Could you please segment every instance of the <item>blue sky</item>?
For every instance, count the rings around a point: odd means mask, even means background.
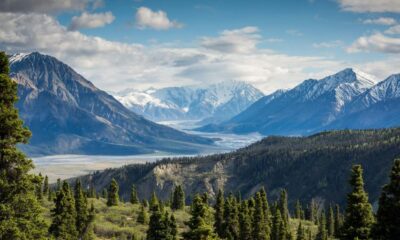
[[[375,75],[380,80],[391,73],[399,72],[400,36],[400,0],[263,0],[242,1],[213,0],[194,1],[182,0],[104,0],[66,0],[62,1],[44,0],[11,0],[0,4],[0,20],[7,23],[0,32],[0,46],[10,53],[38,51],[53,55],[66,62],[101,88],[115,91],[127,88],[140,88],[195,84],[233,79],[251,82],[265,92],[271,92],[279,88],[290,88],[308,77],[319,78],[347,67],[355,67]],[[103,66],[113,66],[108,69]]]

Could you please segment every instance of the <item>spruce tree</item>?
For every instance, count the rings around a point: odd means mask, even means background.
[[[374,228],[374,239],[382,239],[392,240],[400,238],[400,159],[394,160],[394,163],[390,175],[390,182],[383,187],[381,195],[379,199],[379,207],[377,213],[377,222]]]
[[[119,202],[119,188],[118,184],[114,178],[113,178],[110,184],[108,191],[107,202],[107,206],[117,206]]]
[[[194,198],[191,207],[191,216],[190,220],[186,224],[189,229],[188,231],[183,233],[184,240],[208,240],[217,239],[216,235],[213,231],[213,229],[210,223],[210,215],[208,207],[203,202],[201,197],[197,194]]]
[[[283,233],[285,227],[281,216],[281,212],[278,207],[277,209],[276,207],[275,212],[273,218],[272,228],[271,235],[271,240],[284,240],[286,239],[286,235]]]
[[[43,178],[41,173],[39,173],[38,177],[38,181],[36,183],[36,193],[38,200],[42,200],[43,198]]]
[[[228,239],[237,240],[239,237],[239,223],[238,208],[236,198],[231,194],[228,198],[225,203],[224,210],[224,221],[225,237]]]
[[[343,217],[338,204],[336,204],[335,209],[335,232],[334,236],[337,238],[339,238],[340,237],[343,223]]]
[[[352,191],[348,194],[347,201],[347,205],[345,215],[345,220],[343,228],[343,234],[342,239],[353,240],[357,238],[360,240],[365,240],[370,238],[371,228],[374,222],[372,211],[372,207],[368,200],[367,194],[364,189],[364,184],[362,174],[362,167],[359,165],[354,165],[352,168],[352,172],[350,180],[350,184],[352,187]]]
[[[288,205],[287,200],[288,202],[287,192],[286,190],[282,190],[280,195],[279,204],[279,209],[280,209],[283,222],[286,225],[284,226],[288,226],[289,220],[289,216]]]
[[[333,237],[335,233],[335,218],[333,209],[331,205],[330,205],[328,214],[327,223],[328,236]]]
[[[149,240],[158,240],[163,239],[167,240],[168,232],[168,223],[166,220],[165,215],[161,210],[158,201],[154,201],[152,205],[150,218],[149,225],[147,232],[147,236],[146,239]]]
[[[69,240],[73,240],[78,239],[78,232],[76,226],[76,218],[75,201],[68,183],[64,181],[61,189],[57,193],[55,201],[55,206],[52,211],[52,223],[50,227],[49,232],[57,239]]]
[[[295,218],[300,219],[302,218],[302,208],[299,200],[297,200],[295,206]]]
[[[268,240],[270,236],[267,236],[267,232],[266,230],[267,224],[266,226],[265,222],[262,197],[260,192],[257,192],[254,199],[255,201],[255,205],[253,214],[252,225],[252,239],[255,240]]]
[[[317,235],[316,240],[326,240],[328,239],[328,235],[326,227],[327,225],[326,220],[326,216],[325,211],[322,211],[320,220],[318,228],[318,232]]]
[[[175,210],[183,209],[185,205],[185,195],[183,190],[181,186],[179,185],[177,186],[176,186],[173,193],[173,197],[171,205],[171,207],[174,211]]]
[[[49,195],[49,182],[47,174],[44,179],[43,190],[43,194],[47,196]]]
[[[171,217],[169,218],[168,225],[169,234],[168,238],[171,240],[176,240],[177,238],[178,232],[176,220],[174,214],[171,214]]]
[[[79,234],[80,239],[81,238],[85,235],[87,228],[89,224],[89,211],[88,206],[87,199],[83,191],[80,180],[78,178],[75,183],[74,191],[75,207],[77,215],[76,222],[76,227]]]
[[[7,56],[4,52],[0,52],[0,190],[0,239],[43,239],[45,235],[46,229],[44,221],[41,217],[41,209],[35,195],[35,186],[39,179],[38,177],[30,173],[34,166],[31,160],[27,158],[21,151],[17,149],[17,144],[26,144],[31,135],[30,131],[24,126],[22,121],[19,117],[17,109],[14,106],[17,100],[17,83],[10,79],[9,74],[9,65]]]
[[[251,237],[252,234],[251,229],[251,222],[249,210],[247,201],[242,201],[240,208],[239,215],[239,233],[240,231],[239,238],[241,240],[249,240],[253,239]]]
[[[299,221],[298,230],[297,228],[297,232],[296,236],[297,234],[296,240],[307,240],[306,234],[304,228],[303,229],[301,221]]]
[[[264,220],[265,228],[265,232],[267,237],[267,239],[271,232],[271,230],[270,228],[272,224],[271,219],[271,210],[270,212],[268,201],[266,192],[264,187],[262,187],[260,191],[260,194],[263,208]]]
[[[217,195],[216,202],[214,208],[215,212],[214,215],[214,227],[215,231],[220,238],[224,237],[224,232],[225,234],[224,227],[224,208],[225,200],[223,194],[224,193],[220,190],[219,190]]]
[[[133,204],[138,204],[139,202],[137,191],[136,186],[134,185],[132,185],[130,197],[130,202]]]
[[[140,211],[137,218],[137,222],[143,224],[147,224],[149,220],[148,214],[146,209],[143,204],[141,204]]]

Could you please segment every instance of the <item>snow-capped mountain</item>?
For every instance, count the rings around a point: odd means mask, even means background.
[[[209,147],[211,140],[187,134],[168,127],[156,124],[134,113],[126,108],[112,96],[97,88],[67,65],[52,57],[35,52],[28,54],[17,54],[10,57],[10,64],[11,76],[18,84],[18,90],[19,100],[17,104],[21,117],[31,130],[33,135],[29,145],[25,146],[25,150],[32,154],[112,154],[117,155],[152,152],[157,151],[184,152],[197,152],[201,146]]]
[[[197,120],[205,122],[220,122],[228,119],[238,114],[263,96],[262,92],[251,85],[240,81],[226,81],[206,86],[172,87],[157,89],[149,89],[144,91],[132,90],[125,90],[114,95],[122,104],[136,113],[154,121],[181,120]]]
[[[348,68],[335,74],[319,80],[311,79],[305,81],[294,88],[285,92],[279,91],[260,99],[244,111],[231,119],[218,125],[207,125],[198,129],[204,131],[220,131],[240,133],[259,132],[266,135],[276,134],[291,135],[305,135],[329,128],[337,121],[343,117],[349,106],[365,93],[372,91],[373,87],[377,82],[375,77],[362,72],[358,70]]]

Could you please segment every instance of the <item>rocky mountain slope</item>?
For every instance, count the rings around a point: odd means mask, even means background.
[[[113,155],[143,153],[159,151],[194,153],[212,144],[211,140],[183,133],[168,127],[156,124],[134,113],[126,108],[113,97],[95,86],[68,66],[55,58],[35,52],[28,54],[18,54],[10,57],[11,77],[17,81],[19,100],[17,106],[20,112],[20,116],[33,133],[29,146],[20,146],[31,155],[40,154],[115,154]]]
[[[306,203],[312,199],[329,203],[333,202],[344,204],[346,194],[349,190],[347,182],[350,174],[350,169],[353,164],[362,164],[364,171],[364,176],[366,187],[372,202],[376,203],[382,186],[387,181],[388,173],[394,159],[400,157],[400,129],[388,129],[386,130],[353,130],[325,132],[307,137],[268,137],[249,146],[230,153],[201,157],[173,159],[165,159],[156,163],[130,165],[116,169],[110,169],[82,177],[85,184],[95,186],[98,192],[107,187],[111,179],[115,178],[119,183],[121,196],[128,199],[132,183],[136,185],[141,198],[149,198],[153,190],[163,199],[168,199],[171,190],[178,184],[183,186],[188,196],[201,192],[208,192],[212,199],[221,188],[227,193],[231,192],[236,193],[240,192],[243,197],[249,196],[262,186],[266,187],[270,199],[276,199],[281,188],[287,188],[291,205],[297,198]]]
[[[394,75],[377,84],[376,78],[355,69],[346,69],[338,73],[320,80],[307,80],[290,90],[284,92],[280,91],[264,97],[236,116],[229,120],[217,125],[208,125],[198,129],[202,131],[216,131],[242,133],[257,132],[267,135],[307,135],[321,131],[332,129],[342,129],[351,128],[359,129],[392,127],[400,125],[398,110],[399,103],[399,75]]]
[[[154,121],[183,120],[199,120],[205,123],[217,123],[228,119],[238,114],[263,96],[262,92],[255,88],[249,84],[238,81],[226,81],[218,83],[204,86],[178,87],[173,87],[158,89],[149,89],[144,91],[128,90],[113,94],[122,104],[136,113]]]

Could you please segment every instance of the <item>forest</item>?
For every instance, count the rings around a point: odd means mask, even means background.
[[[0,54],[0,129],[0,239],[146,239],[150,240],[175,239],[191,239],[195,240],[216,239],[252,239],[257,240],[318,239],[397,239],[400,233],[400,160],[389,157],[394,154],[399,140],[398,129],[393,129],[378,131],[359,131],[351,137],[342,133],[323,133],[301,140],[302,144],[296,144],[296,138],[269,137],[256,144],[227,155],[215,155],[210,157],[213,161],[233,155],[236,163],[243,162],[233,170],[252,177],[249,183],[263,178],[270,173],[268,169],[271,163],[280,161],[299,164],[299,157],[306,153],[312,153],[306,157],[319,156],[327,158],[334,153],[335,159],[339,150],[344,158],[357,153],[361,157],[368,156],[377,159],[384,158],[391,163],[391,170],[385,173],[390,175],[381,189],[377,208],[374,212],[368,196],[368,182],[364,185],[363,164],[351,164],[346,193],[340,205],[335,200],[322,204],[314,201],[306,202],[301,199],[297,201],[297,195],[283,185],[272,201],[267,196],[267,190],[271,186],[261,184],[258,190],[251,194],[249,190],[242,196],[240,191],[219,191],[212,199],[206,191],[186,194],[183,185],[174,185],[167,198],[159,198],[154,190],[150,198],[141,196],[134,185],[130,185],[129,198],[124,197],[120,199],[119,182],[112,178],[101,191],[93,185],[85,185],[77,178],[71,188],[70,181],[59,181],[53,186],[49,185],[48,178],[30,173],[35,166],[18,148],[18,144],[27,143],[31,134],[23,124],[14,105],[17,100],[17,84],[9,78],[8,60],[4,52]],[[163,160],[163,163],[175,162],[188,165],[201,159],[191,159]],[[264,149],[268,145],[266,153],[276,155],[276,159],[258,155],[257,147]],[[240,153],[255,160],[255,164],[246,168]],[[336,138],[336,144],[322,141],[326,136]],[[382,155],[376,155],[378,148],[388,150]],[[285,141],[285,149],[274,143],[278,141]],[[282,174],[285,168],[295,165],[284,165],[279,167]],[[304,162],[307,158],[301,158]]]

